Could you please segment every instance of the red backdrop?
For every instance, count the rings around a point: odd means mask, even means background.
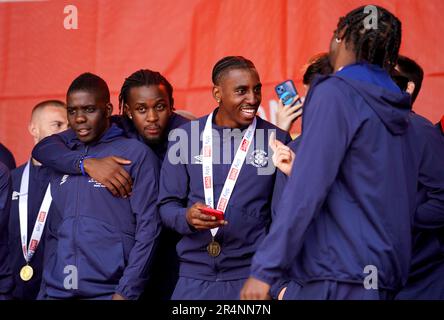
[[[272,108],[274,96],[273,85],[291,77],[302,92],[302,67],[313,54],[328,50],[329,41],[338,19],[352,9],[368,2],[357,0],[149,0],[144,1],[126,0],[48,1],[0,3],[0,141],[12,150],[19,164],[26,160],[32,148],[32,140],[26,129],[32,107],[41,100],[53,98],[63,99],[70,82],[82,72],[89,71],[102,76],[109,84],[116,111],[117,96],[124,78],[141,67],[160,71],[170,80],[175,89],[176,108],[189,110],[200,117],[215,106],[211,96],[211,70],[216,61],[226,55],[242,55],[252,60],[256,65],[264,85],[262,105],[266,119],[273,120]],[[391,0],[393,1],[374,1],[396,14],[403,21],[403,38],[401,52],[418,61],[425,69],[425,79],[422,91],[415,105],[415,111],[435,122],[444,114],[444,61],[442,57],[444,46],[444,20],[441,16],[444,11],[444,0]],[[78,30],[64,29],[64,7],[73,4],[78,10]]]

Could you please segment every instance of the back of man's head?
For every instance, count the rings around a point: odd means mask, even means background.
[[[332,73],[333,69],[330,63],[328,53],[320,53],[310,58],[307,66],[303,76],[303,85],[309,86],[316,75],[328,75]]]
[[[405,56],[399,55],[396,67],[395,68],[399,73],[402,76],[408,79],[406,91],[412,96],[412,104],[414,103],[419,93],[421,88],[424,75],[423,70],[420,65],[413,60]]]

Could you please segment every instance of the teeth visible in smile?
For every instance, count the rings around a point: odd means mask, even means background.
[[[241,109],[242,112],[247,114],[252,115],[254,114],[256,110],[254,109]]]

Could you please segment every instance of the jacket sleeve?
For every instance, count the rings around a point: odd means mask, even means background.
[[[276,285],[277,281],[284,277],[285,272],[296,257],[302,246],[304,236],[312,220],[319,212],[335,179],[340,167],[342,160],[358,126],[359,116],[356,111],[342,96],[335,86],[329,84],[331,80],[327,80],[313,89],[306,102],[303,120],[303,131],[297,157],[293,165],[298,169],[292,171],[281,197],[269,233],[259,247],[253,259],[250,275],[271,285]]]
[[[59,212],[54,204],[52,204],[49,211],[47,221],[45,225],[45,230],[43,234],[44,239],[45,243],[44,249],[43,264],[43,269],[42,280],[40,285],[40,289],[36,300],[44,300],[48,298],[46,288],[45,274],[49,272],[52,268],[49,261],[53,261],[53,256],[56,254],[58,241],[57,236],[58,229],[61,222],[61,217]]]
[[[421,228],[435,228],[444,227],[444,139],[442,134],[430,123],[426,123],[423,127],[424,131],[420,133],[425,136],[425,149],[422,153],[422,158],[420,164],[418,182],[419,180],[419,186],[425,190],[425,198],[417,205],[415,216],[415,225]]]
[[[136,222],[135,243],[130,252],[127,265],[116,289],[116,293],[120,294],[127,299],[134,300],[139,298],[143,291],[148,278],[149,272],[155,252],[158,238],[161,230],[161,225],[156,204],[158,195],[159,164],[157,158],[152,151],[147,149],[147,151],[139,166],[136,167],[132,173],[133,179],[133,190],[130,199],[131,208],[136,218]]]
[[[73,133],[71,129],[59,134],[55,134],[45,138],[38,143],[34,148],[32,152],[32,157],[46,166],[51,168],[56,171],[63,173],[74,175],[77,175],[81,174],[79,167],[79,162],[83,156],[82,151],[71,150],[67,145],[69,138]]]
[[[174,230],[182,235],[188,235],[197,231],[189,225],[186,219],[189,187],[190,180],[185,163],[187,163],[187,159],[183,158],[181,154],[179,154],[180,161],[176,164],[171,164],[170,157],[166,157],[163,163],[161,171],[159,195],[159,210],[163,225]],[[167,155],[170,151],[170,147],[175,144],[171,143],[170,144]]]
[[[11,198],[11,181],[8,168],[0,162],[0,300],[10,299],[13,286],[13,278],[10,263],[8,241],[8,230],[9,214]]]

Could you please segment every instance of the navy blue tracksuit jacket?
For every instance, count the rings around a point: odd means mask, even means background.
[[[47,232],[43,278],[40,296],[57,299],[75,298],[106,299],[117,293],[128,299],[137,299],[141,294],[148,278],[155,247],[155,242],[160,232],[160,221],[156,206],[159,166],[157,158],[151,150],[137,140],[124,138],[122,130],[113,125],[96,144],[85,145],[79,141],[70,129],[61,134],[71,149],[79,151],[88,156],[103,157],[114,155],[129,159],[133,162],[126,167],[134,182],[132,195],[126,199],[114,197],[103,185],[86,176],[55,173],[51,180],[51,190],[53,198],[53,205],[56,213],[49,217]],[[77,288],[73,287],[72,283],[67,287],[67,276],[72,276],[75,268],[77,277]]]
[[[275,184],[275,168],[267,174],[260,175],[258,169],[272,165],[271,156],[268,149],[268,138],[271,131],[275,131],[278,139],[285,142],[291,141],[288,134],[258,117],[254,142],[250,148],[225,213],[225,218],[229,223],[218,230],[215,239],[221,244],[222,250],[220,255],[214,258],[208,254],[206,248],[212,239],[210,230],[197,231],[186,222],[186,210],[196,202],[205,203],[202,176],[201,152],[202,144],[199,138],[205,126],[207,115],[180,127],[174,131],[178,140],[169,142],[168,156],[163,163],[159,194],[159,211],[164,225],[182,234],[182,238],[176,247],[180,262],[180,277],[209,281],[225,281],[245,279],[248,275],[253,254],[267,232],[271,221],[271,207],[272,195]],[[213,167],[214,201],[216,205],[243,133],[239,129],[235,135],[234,130],[217,126],[213,122]],[[217,293],[209,298],[217,298]]]

